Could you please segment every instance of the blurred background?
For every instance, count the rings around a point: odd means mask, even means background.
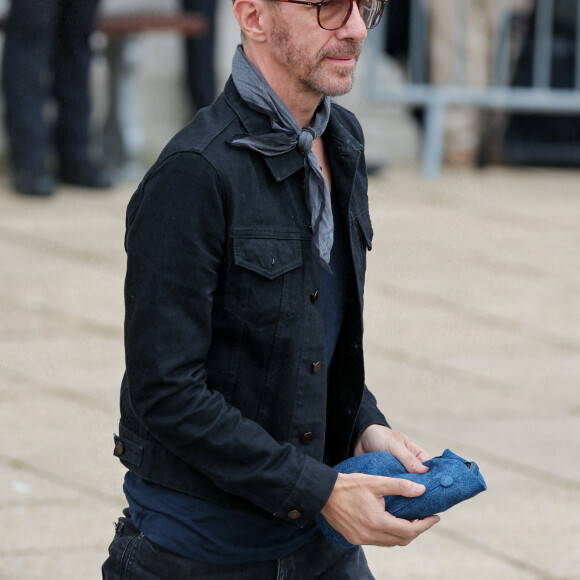
[[[381,26],[369,34],[353,92],[339,100],[357,113],[365,131],[371,211],[376,238],[368,258],[365,344],[368,382],[394,428],[407,432],[435,456],[447,448],[479,464],[489,491],[447,512],[434,530],[404,549],[367,549],[376,579],[497,580],[580,579],[580,187],[580,37],[579,0],[391,0]],[[95,188],[57,181],[48,195],[22,195],[16,187],[10,140],[4,131],[0,143],[0,479],[0,580],[97,580],[117,518],[125,504],[121,489],[124,470],[112,454],[123,360],[124,213],[127,202],[143,174],[169,138],[195,114],[201,90],[211,86],[208,70],[188,49],[184,38],[203,39],[209,23],[183,17],[181,0],[101,0],[96,28],[90,39],[90,157],[110,175],[111,187]],[[239,32],[228,0],[217,0],[213,8],[215,32],[212,65],[216,93],[227,79]],[[0,0],[3,31],[11,2]],[[47,123],[56,118],[55,103],[46,102]]]

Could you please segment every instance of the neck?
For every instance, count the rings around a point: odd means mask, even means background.
[[[281,70],[275,61],[264,54],[264,51],[254,51],[249,47],[244,46],[244,51],[247,57],[260,71],[272,89],[288,108],[301,127],[305,127],[309,125],[323,97],[322,94],[305,89],[302,85],[296,87],[294,83],[289,83],[287,76],[283,70]]]
[[[275,87],[271,85],[274,90],[289,109],[302,128],[309,125],[321,101],[322,97],[321,95],[313,95],[307,102],[304,96],[298,97],[295,93],[284,96]]]

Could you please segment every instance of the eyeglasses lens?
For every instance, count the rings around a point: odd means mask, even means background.
[[[382,16],[384,5],[381,0],[359,0],[358,5],[360,15],[367,29],[372,29],[378,25]]]
[[[350,16],[352,8],[352,0],[327,0],[320,3],[319,8],[319,22],[321,27],[330,30],[335,30],[345,25]],[[357,3],[360,15],[367,29],[376,27],[380,21],[382,14],[384,4],[382,0],[359,0]]]

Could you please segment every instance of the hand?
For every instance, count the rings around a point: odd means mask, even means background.
[[[425,473],[429,469],[421,463],[430,459],[429,455],[418,445],[412,441],[409,437],[402,433],[381,425],[370,425],[361,435],[355,447],[354,455],[378,451],[387,451],[402,463],[408,473]]]
[[[356,545],[405,546],[440,520],[439,516],[432,516],[411,522],[397,518],[385,511],[384,495],[402,495],[408,497],[416,497],[424,493],[426,487],[408,480],[361,474],[344,474],[340,473],[328,501],[322,510],[322,513],[330,525],[350,542]]]

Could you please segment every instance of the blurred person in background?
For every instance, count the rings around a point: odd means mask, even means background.
[[[438,85],[446,84],[473,87],[483,87],[489,85],[497,32],[506,17],[506,13],[501,10],[502,4],[496,0],[424,0],[428,12],[429,32],[429,67],[430,83]],[[445,122],[445,162],[452,165],[474,165],[482,129],[480,112],[473,106],[453,106],[447,110]],[[534,0],[507,0],[504,5],[513,12],[525,12],[531,9]]]
[[[186,66],[186,82],[190,100],[193,110],[198,110],[211,104],[216,96],[215,63],[215,36],[216,26],[217,0],[181,0],[184,11],[201,13],[208,18],[208,31],[200,38],[185,38]]]
[[[99,0],[12,0],[7,18],[3,65],[3,89],[5,104],[5,120],[14,189],[21,194],[39,196],[50,196],[59,182],[90,188],[107,188],[113,185],[107,173],[92,160],[89,153],[90,139],[90,106],[89,83],[91,56],[90,37],[95,24]],[[56,106],[56,115],[52,120],[48,106],[52,101]],[[55,155],[56,167],[51,166]]]

